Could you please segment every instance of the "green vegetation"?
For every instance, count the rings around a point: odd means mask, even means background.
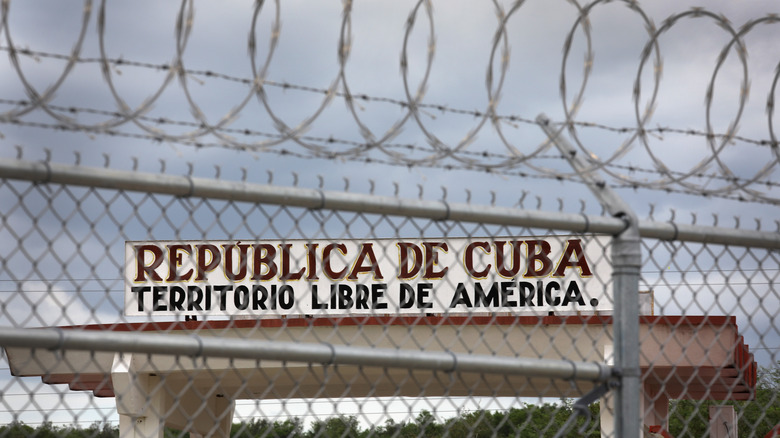
[[[84,437],[99,438],[114,438],[119,436],[119,432],[118,428],[107,424],[94,424],[85,429],[70,427],[53,427],[51,423],[45,423],[35,428],[19,422],[14,422],[9,425],[0,427],[0,437],[7,438],[27,438],[31,437],[40,438],[80,438]]]
[[[507,412],[492,412],[481,410],[466,413],[440,423],[429,411],[423,411],[412,421],[396,422],[390,419],[382,425],[363,427],[355,416],[339,416],[315,421],[306,429],[299,418],[280,421],[270,421],[263,419],[255,419],[247,423],[234,424],[231,429],[231,438],[275,438],[290,437],[313,438],[396,438],[433,437],[525,437],[529,438],[552,437],[571,415],[573,409],[568,401],[561,404],[526,405],[521,408],[511,409]],[[94,438],[119,437],[119,432],[116,426],[95,424],[85,429],[69,427],[54,427],[48,422],[36,428],[21,423],[14,423],[0,428],[0,438],[52,438],[56,437],[75,438]],[[591,407],[592,422],[586,425],[584,418],[579,418],[566,437],[599,437],[598,405]],[[166,430],[166,437],[183,436],[178,431]],[[579,429],[584,426],[585,435],[579,434]]]
[[[570,403],[562,404],[526,405],[522,408],[512,409],[506,412],[473,411],[439,423],[429,411],[423,411],[413,420],[398,423],[390,419],[384,424],[363,429],[355,416],[340,416],[314,422],[305,432],[298,421],[273,422],[255,420],[247,424],[234,424],[231,436],[244,438],[257,437],[348,438],[404,438],[427,437],[436,438],[445,436],[454,438],[469,437],[553,437],[560,427],[565,423],[572,411]],[[591,423],[585,430],[585,435],[580,434],[578,430],[586,422],[581,417],[566,437],[600,437],[597,407],[592,412],[595,423]]]
[[[709,437],[709,405],[730,405],[734,406],[738,421],[738,436],[763,438],[774,426],[780,424],[780,362],[773,368],[762,368],[759,372],[755,401],[731,401],[725,402],[715,401],[675,400],[670,402],[669,412],[670,416],[669,425],[669,431],[675,438],[692,437]]]

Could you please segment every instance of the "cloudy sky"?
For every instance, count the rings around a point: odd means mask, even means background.
[[[566,135],[618,191],[642,218],[733,227],[737,223],[775,231],[780,195],[777,185],[778,150],[765,144],[777,129],[778,115],[769,113],[780,55],[780,24],[766,17],[780,10],[775,1],[707,1],[704,9],[692,10],[701,3],[682,1],[571,3],[566,1],[530,0],[524,2],[456,1],[421,3],[413,1],[325,2],[97,2],[27,0],[6,3],[0,33],[0,157],[42,160],[50,152],[52,161],[149,172],[186,173],[190,162],[195,175],[258,182],[383,194],[496,204],[554,211],[601,213],[600,207],[533,120],[545,113],[553,123],[574,122]],[[647,284],[666,294],[665,308],[672,313],[692,305],[719,313],[744,306],[725,282],[744,282],[756,266],[762,267],[764,284],[752,285],[753,299],[778,307],[778,297],[770,285],[778,270],[752,260],[728,279],[680,272],[692,267],[691,254],[681,254],[673,267],[659,260],[645,272]],[[748,322],[765,364],[777,359],[777,323],[769,310]],[[695,284],[703,278],[717,285],[698,298],[668,296],[678,281]],[[42,325],[42,320],[12,320],[13,325]],[[46,289],[29,280],[24,287],[31,293]],[[55,304],[71,299],[56,290]],[[697,255],[700,264],[717,256]],[[96,318],[84,307],[84,319]],[[262,94],[251,84],[263,83]]]
[[[347,176],[361,183],[376,172],[357,163],[344,172],[342,162],[368,158],[386,162],[380,187],[392,191],[391,181],[420,182],[433,197],[441,196],[440,185],[448,188],[449,196],[465,196],[464,190],[504,192],[501,203],[513,204],[520,189],[572,200],[590,197],[576,185],[559,184],[544,178],[572,173],[533,122],[543,112],[554,122],[591,123],[627,132],[578,125],[569,137],[584,151],[609,164],[603,171],[635,183],[690,193],[706,190],[731,198],[745,192],[717,192],[729,185],[721,178],[731,172],[743,181],[771,182],[777,157],[769,147],[738,140],[708,142],[707,136],[653,131],[643,139],[636,137],[640,119],[646,129],[662,128],[722,135],[731,132],[753,141],[771,140],[766,104],[771,94],[779,48],[770,43],[778,31],[775,23],[758,23],[740,39],[748,53],[743,59],[731,43],[742,26],[773,12],[772,2],[708,2],[706,13],[694,14],[685,2],[651,2],[633,10],[624,2],[603,2],[588,8],[586,21],[573,3],[529,1],[518,4],[456,2],[428,5],[414,2],[356,3],[347,12],[340,2],[264,2],[260,8],[250,2],[120,5],[93,4],[88,16],[70,2],[10,3],[4,33],[15,49],[39,52],[36,56],[18,55],[18,72],[5,62],[0,90],[6,100],[0,110],[26,122],[57,123],[59,117],[73,117],[84,131],[63,142],[64,133],[33,127],[2,126],[6,145],[22,145],[31,159],[41,147],[49,147],[58,161],[73,161],[73,151],[102,149],[116,167],[131,166],[129,156],[141,156],[141,166],[157,170],[159,157],[171,163],[191,161],[204,173],[215,163],[230,169],[241,163],[256,180],[266,180],[269,169],[288,179],[291,171],[310,175],[307,184],[318,184],[317,174],[337,188]],[[646,212],[651,201],[661,204],[656,211],[716,209],[728,200],[693,198],[673,206],[664,192],[651,190],[638,197],[626,192],[638,212]],[[52,107],[79,108],[76,113],[51,108],[50,113],[12,103],[29,98],[24,82]],[[87,110],[112,112],[124,107],[143,111],[135,123]],[[80,61],[64,74],[68,61],[51,55],[69,55],[78,45]],[[266,82],[261,100],[246,82],[261,75]],[[162,133],[166,142],[140,141],[125,135]],[[319,160],[296,160],[276,155],[282,149]],[[753,184],[748,187],[777,200],[774,188]],[[161,68],[180,60],[184,74]],[[84,153],[81,158],[103,165],[100,155]],[[204,132],[200,124],[230,129]],[[409,111],[406,102],[419,102],[419,111]],[[743,106],[740,100],[745,83],[750,88]],[[542,179],[517,178],[521,170]],[[432,164],[457,169],[439,172]],[[492,107],[499,120],[487,118]],[[225,151],[237,147],[254,153]],[[100,58],[110,61],[104,73]],[[405,184],[413,195],[417,184]],[[195,141],[211,147],[194,148]],[[489,165],[492,175],[479,171]],[[297,135],[298,142],[282,139]]]

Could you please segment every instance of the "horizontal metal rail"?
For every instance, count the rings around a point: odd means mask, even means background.
[[[333,365],[348,365],[430,370],[445,372],[468,372],[602,382],[614,377],[612,368],[605,364],[562,360],[507,357],[412,350],[344,346],[325,343],[297,343],[189,335],[154,334],[53,329],[25,329],[0,327],[0,346],[7,348],[38,348],[52,351],[67,350],[96,351],[155,354],[173,356],[202,357],[284,361]]]
[[[394,215],[441,220],[450,220],[498,225],[546,228],[577,233],[591,233],[617,235],[627,227],[621,219],[613,217],[531,210],[439,201],[431,201],[293,187],[285,187],[234,181],[230,181],[61,164],[43,161],[29,161],[0,158],[0,178],[23,180],[39,183],[51,183],[172,195],[290,206],[307,208]],[[642,237],[690,242],[719,244],[772,249],[780,249],[780,233],[649,221],[639,221],[639,230]]]

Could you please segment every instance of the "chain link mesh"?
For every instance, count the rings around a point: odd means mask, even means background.
[[[2,247],[3,325],[14,328],[68,326],[112,332],[202,333],[207,336],[286,342],[448,352],[513,358],[563,359],[580,362],[610,362],[613,336],[609,314],[503,316],[481,312],[462,318],[437,315],[324,318],[295,317],[252,320],[214,318],[184,322],[184,312],[177,317],[124,317],[122,248],[126,240],[178,240],[207,235],[222,240],[280,239],[284,242],[318,239],[363,239],[502,236],[550,236],[558,233],[551,230],[324,210],[51,184],[3,179],[0,190],[5,206],[2,218],[3,241],[17,243]],[[381,435],[413,431],[417,433],[516,434],[555,435],[576,410],[571,404],[594,388],[593,382],[515,376],[342,365],[299,364],[276,361],[130,354],[126,353],[29,350],[8,347],[12,373],[42,377],[5,379],[3,403],[8,434],[23,423],[62,430],[77,425],[95,430],[116,428],[125,395],[116,367],[124,361],[144,375],[156,376],[146,400],[156,400],[154,392],[162,391],[167,404],[145,407],[159,410],[172,429],[218,435],[225,410],[188,407],[186,399],[234,401],[234,433],[278,433],[286,427],[304,433],[332,434],[328,428]],[[776,359],[775,344],[779,334],[774,320],[779,297],[773,289],[778,262],[775,250],[644,239],[641,289],[653,297],[644,303],[640,339],[645,419],[660,414],[656,405],[670,399],[667,418],[671,433],[695,436],[710,429],[702,410],[724,401],[735,406],[741,434],[764,433],[774,426],[773,410],[778,405],[775,368],[761,364]],[[565,433],[601,435],[599,404],[591,405]],[[77,390],[90,390],[97,398],[86,397]],[[599,250],[608,262],[608,246]],[[611,279],[601,278],[605,288]]]
[[[691,8],[629,1],[560,2],[554,8],[531,1],[441,5],[425,0],[369,7],[348,1],[330,6],[263,1],[232,8],[191,1],[133,6],[87,0],[36,4],[1,1],[0,127],[0,337],[3,350],[0,379],[0,437],[25,436],[411,436],[619,436],[621,404],[640,400],[638,436],[777,436],[780,432],[780,295],[776,290],[780,238],[765,225],[777,217],[776,60],[777,11],[756,2]],[[274,246],[374,241],[378,264],[398,261],[397,242],[591,239],[591,264],[613,266],[613,241],[627,226],[611,206],[584,202],[593,174],[608,178],[594,186],[615,191],[640,216],[640,304],[637,369],[622,369],[617,296],[605,292],[602,309],[585,300],[573,310],[537,305],[563,297],[537,291],[535,308],[436,312],[344,314],[276,312],[263,315],[219,316],[180,311],[168,316],[127,314],[125,242],[273,242]],[[598,289],[611,291],[621,271],[593,274]],[[725,225],[724,216],[754,214],[756,225]],[[552,148],[558,137],[570,139],[576,151],[567,155]],[[639,378],[639,391],[626,395],[620,384]],[[552,135],[540,128],[541,110],[548,112]],[[459,297],[487,302],[500,293]],[[578,174],[568,163],[573,157],[585,158]],[[458,280],[447,279],[442,288],[458,290]],[[290,263],[301,268],[309,262],[303,255]],[[434,293],[431,300],[445,308],[450,304]],[[711,225],[699,218],[712,212]]]

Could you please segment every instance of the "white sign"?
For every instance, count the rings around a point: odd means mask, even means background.
[[[248,315],[258,317],[413,314],[459,314],[494,312],[517,314],[535,314],[607,311],[612,310],[612,300],[607,291],[611,280],[611,267],[608,256],[609,236],[548,236],[544,237],[348,240],[210,241],[149,241],[125,242],[125,315],[198,315],[231,316]]]

